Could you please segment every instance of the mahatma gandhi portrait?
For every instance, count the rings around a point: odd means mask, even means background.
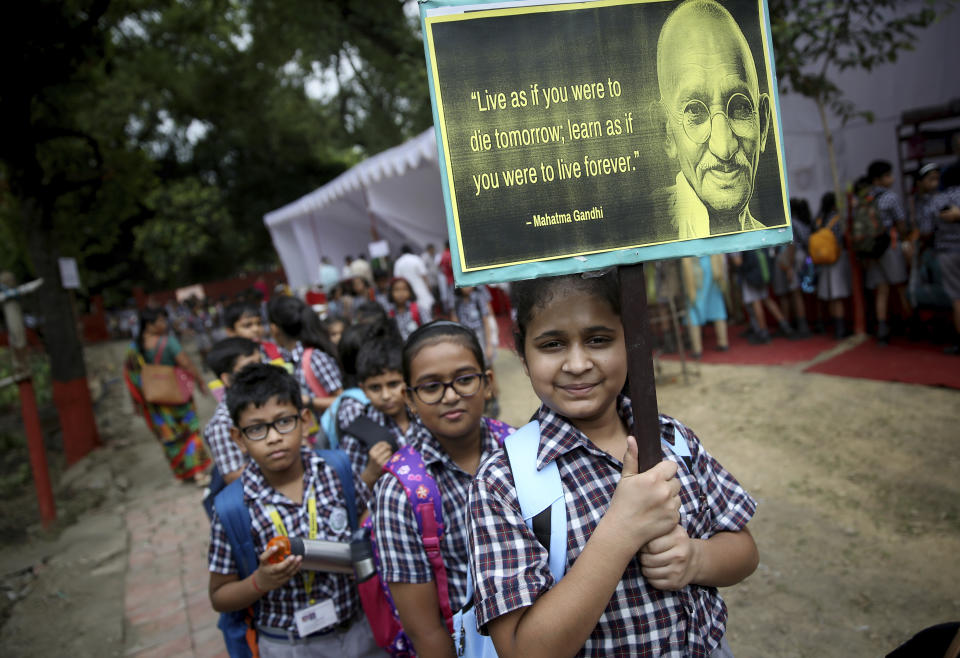
[[[679,169],[675,184],[657,194],[673,224],[663,228],[664,239],[692,239],[766,227],[750,214],[749,203],[753,196],[758,163],[765,146],[771,122],[770,98],[759,90],[757,69],[746,39],[732,15],[714,0],[686,0],[670,14],[662,27],[657,44],[657,71],[660,99],[655,105],[663,131],[663,144],[667,155]]]

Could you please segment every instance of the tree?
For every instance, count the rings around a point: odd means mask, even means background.
[[[857,116],[873,121],[872,111],[857,108],[832,79],[833,74],[853,68],[869,71],[882,64],[895,62],[900,52],[913,49],[918,33],[936,20],[941,8],[951,9],[956,0],[922,0],[906,3],[901,0],[861,0],[853,1],[821,0],[769,0],[776,68],[782,91],[798,93],[816,102],[824,132],[837,204],[841,211],[846,202],[839,179],[832,133],[826,111],[831,111],[845,123]]]
[[[59,286],[58,255],[77,257],[85,283],[94,291],[142,283],[164,287],[222,276],[275,258],[262,215],[331,179],[367,153],[397,142],[429,124],[430,114],[419,41],[398,0],[185,0],[173,3],[154,0],[37,0],[23,4],[16,18],[0,25],[0,48],[7,73],[0,94],[4,138],[0,142],[0,232],[4,264],[47,280],[38,297],[68,461],[75,461],[97,443],[81,346],[67,293]],[[319,96],[305,90],[318,80],[328,80]]]

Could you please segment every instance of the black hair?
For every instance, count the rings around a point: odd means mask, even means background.
[[[242,300],[233,303],[226,307],[223,314],[224,322],[224,326],[232,330],[242,317],[248,315],[260,318],[260,309],[258,305],[249,301]]]
[[[271,298],[268,304],[268,314],[270,322],[278,326],[287,336],[300,341],[303,345],[324,351],[336,361],[337,353],[326,329],[313,309],[300,299],[284,295],[280,295]]]
[[[161,317],[167,318],[168,315],[165,309],[161,307],[157,308],[146,307],[139,312],[139,330],[137,338],[137,345],[138,349],[141,354],[145,354],[144,340],[145,330],[148,325],[153,323]]]
[[[355,323],[368,325],[378,323],[387,320],[388,316],[386,311],[381,304],[375,301],[366,300],[359,304],[354,308],[353,313]]]
[[[218,378],[225,373],[232,373],[237,361],[242,357],[247,356],[259,351],[259,347],[257,343],[249,339],[237,336],[224,339],[214,344],[206,356],[205,362],[207,366]]]
[[[238,427],[240,414],[251,405],[258,408],[275,398],[284,403],[288,402],[296,408],[298,412],[303,408],[300,386],[296,379],[283,368],[269,364],[257,363],[245,366],[232,379],[231,386],[227,389],[226,400],[227,407],[234,425]]]
[[[411,365],[413,360],[423,348],[440,342],[447,341],[459,343],[471,352],[482,370],[486,369],[483,350],[474,331],[461,324],[446,320],[435,320],[416,329],[407,339],[403,346],[402,353],[402,371],[406,384],[411,386]]]
[[[835,193],[831,191],[827,191],[821,198],[820,207],[818,214],[818,217],[825,222],[830,219],[836,209],[836,202]]]
[[[810,207],[805,199],[791,198],[790,201],[790,206],[791,218],[792,220],[803,224],[809,226],[811,222],[811,214]]]
[[[582,292],[606,301],[617,316],[621,316],[619,275],[616,271],[610,271],[598,276],[585,277],[579,274],[567,275],[544,279],[519,281],[511,284],[511,303],[516,312],[514,335],[516,350],[521,358],[525,358],[525,340],[527,328],[537,310],[541,309],[557,297],[572,292]]]
[[[858,178],[853,185],[853,190],[856,195],[860,196],[870,188],[871,182],[866,176]]]
[[[336,314],[329,315],[322,321],[324,326],[329,330],[329,329],[333,324],[340,323],[344,325],[344,329],[349,323],[343,316]]]
[[[401,248],[401,254],[408,254],[412,253],[412,250],[409,244],[403,244]]]
[[[882,177],[888,173],[892,172],[893,168],[892,164],[888,161],[884,160],[878,160],[871,162],[867,170],[867,178],[871,183]]]
[[[396,277],[390,280],[388,287],[387,298],[391,303],[395,304],[393,293],[394,286],[399,282],[404,282],[407,286],[410,293],[410,298],[408,299],[408,303],[412,303],[417,301],[417,297],[413,287],[407,279],[402,277]]]
[[[403,342],[398,332],[391,329],[390,324],[384,323],[370,328],[365,340],[356,357],[356,374],[358,382],[362,383],[368,379],[391,371],[402,372],[403,362],[402,354],[403,350]]]

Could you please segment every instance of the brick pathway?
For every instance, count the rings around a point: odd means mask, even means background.
[[[173,484],[132,502],[124,515],[129,538],[128,566],[125,585],[125,655],[139,658],[175,656],[206,658],[227,656],[221,633],[217,627],[218,615],[212,609],[207,595],[208,579],[206,556],[209,537],[209,525],[200,503],[201,493],[194,485]]]

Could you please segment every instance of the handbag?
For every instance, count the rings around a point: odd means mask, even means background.
[[[191,376],[185,369],[174,366],[160,365],[159,361],[165,348],[167,340],[165,336],[157,347],[153,363],[143,363],[141,370],[141,384],[144,398],[148,403],[166,405],[178,405],[186,403],[192,399],[194,382]]]

